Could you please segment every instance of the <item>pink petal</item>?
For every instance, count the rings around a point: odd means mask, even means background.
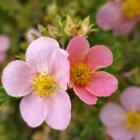
[[[135,86],[131,86],[129,87],[122,93],[121,98],[121,102],[122,104],[126,109],[132,111],[130,110],[135,111],[140,111],[140,88]]]
[[[54,93],[48,98],[47,97],[46,104],[46,110],[48,110],[48,112],[45,121],[46,119],[47,124],[53,128],[55,129],[62,130],[66,128],[69,124],[71,117],[71,104],[70,99],[67,93],[63,90],[59,90]]]
[[[112,64],[113,60],[113,56],[112,53],[108,47],[101,45],[97,45],[93,47],[92,47],[89,52],[86,58],[86,62],[89,67],[92,71],[96,70],[100,68],[106,67]]]
[[[69,80],[69,75],[70,65],[68,59],[68,53],[65,51],[61,49],[56,49],[52,55],[52,60],[50,62],[50,67],[52,68],[50,72],[50,73],[54,74],[52,76],[54,77],[55,81],[59,86],[65,90],[67,89],[67,84]]]
[[[116,2],[122,2],[124,0],[113,0]]]
[[[134,137],[135,139],[136,140],[140,140],[140,128],[136,133]]]
[[[85,87],[83,87],[76,85],[74,88],[74,90],[76,94],[81,100],[87,104],[90,104],[88,105],[92,104],[96,104],[97,98],[97,97],[92,94],[85,89]]]
[[[100,9],[100,10],[97,14],[96,21],[99,27],[100,26],[102,29],[107,30],[114,28],[119,20],[121,13],[120,14],[121,10],[120,11],[121,7],[120,4],[114,2],[110,2],[106,4]]]
[[[32,65],[37,69],[37,72],[48,72],[49,70],[49,65],[51,58],[52,55],[54,50],[59,48],[59,45],[57,41],[51,38],[47,37],[41,37],[38,39],[33,41],[29,46],[26,52],[26,61],[30,63]]]
[[[68,84],[71,89],[74,85],[74,84],[70,79]]]
[[[99,72],[95,72],[92,77],[90,81],[89,82],[86,87],[89,92],[97,96],[108,96],[114,92],[115,92],[115,91],[118,87],[118,82],[116,78],[112,75],[106,72],[102,71],[97,71]]]
[[[32,33],[38,36],[39,37],[41,37],[41,33],[35,28],[30,28],[32,29],[29,29],[26,35],[28,41],[31,42],[34,40],[33,35],[32,37]]]
[[[89,50],[89,44],[87,40],[83,37],[79,36],[72,38],[69,44],[68,43],[67,51],[69,54],[69,58],[71,65],[72,65],[84,59]]]
[[[36,76],[36,71],[30,64],[26,63],[25,62],[20,60],[18,60],[10,62],[4,70],[3,73],[2,78],[2,82],[4,87],[6,91],[10,96],[14,96],[17,97],[26,95],[32,92],[33,88],[33,83],[32,79]]]
[[[140,21],[140,16],[139,14],[136,18],[136,21]]]
[[[128,128],[123,124],[121,125],[120,125],[108,128],[107,132],[109,136],[110,135],[113,139],[114,140],[131,140],[133,135],[132,136],[132,131],[131,133],[129,129],[128,131]]]
[[[0,52],[0,63],[1,63],[5,60],[6,56],[6,53],[4,52]]]
[[[130,20],[123,18],[122,19],[121,18],[115,28],[114,33],[116,35],[121,35],[128,34],[132,29],[136,22],[135,20]]]
[[[9,47],[10,45],[10,41],[9,37],[4,35],[0,35],[0,50],[1,52],[5,52]]]
[[[24,99],[21,100],[20,107],[20,111],[23,118],[26,123],[31,127],[36,127],[40,125],[41,125],[41,124],[44,120],[45,119],[45,115],[44,111],[45,113],[44,102],[44,98],[40,98],[40,97],[35,95],[35,93],[32,93],[28,95],[22,98]]]
[[[115,103],[109,103],[105,105],[101,110],[100,114],[100,118],[103,124],[107,126],[108,127],[117,126],[115,125],[122,124],[124,122],[125,116],[125,112],[123,108],[117,104]]]

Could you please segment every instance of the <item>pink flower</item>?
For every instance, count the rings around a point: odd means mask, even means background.
[[[10,45],[10,41],[9,37],[8,37],[4,35],[0,35],[0,63],[1,63],[5,60],[6,56],[6,52]]]
[[[107,132],[113,139],[114,140],[130,140],[133,138],[135,138],[135,140],[140,140],[140,88],[135,86],[131,86],[124,91],[121,96],[120,99],[122,106],[119,105],[115,103],[109,103],[102,108],[100,115],[101,120],[106,127],[107,125]]]
[[[111,2],[109,2],[103,6],[99,12],[97,13],[97,17],[96,19],[97,23],[102,29],[107,30],[114,29],[114,33],[115,35],[119,35],[128,34],[130,32],[137,21],[140,21],[140,0],[114,0]]]
[[[2,82],[5,89],[9,95],[15,97],[19,97],[24,96],[20,104],[20,111],[22,116],[24,120],[28,125],[32,127],[36,127],[40,125],[45,120],[49,126],[53,127],[52,128],[61,130],[66,128],[70,122],[71,114],[71,104],[70,99],[68,95],[65,90],[67,89],[67,83],[69,79],[69,62],[67,58],[69,53],[59,48],[59,45],[56,40],[48,37],[40,37],[40,38],[32,42],[29,46],[26,53],[26,62],[19,60],[13,61],[4,69],[2,77]]]
[[[102,68],[106,67],[112,64],[113,58],[112,54],[108,47],[101,45],[97,45],[91,48],[90,47],[88,42],[84,37],[78,36],[73,38],[70,42],[68,46],[67,51],[69,54],[70,68],[71,66],[70,75],[70,81],[69,85],[70,87],[74,87],[74,90],[77,96],[83,101],[88,104],[95,104],[97,99],[96,95],[97,96],[108,96],[112,93],[117,89],[118,83],[117,79],[112,75],[106,72],[102,71],[96,71]]]
[[[38,36],[39,37],[41,37],[41,33],[35,28],[30,28],[32,29],[29,29],[26,35],[26,37],[28,41],[28,42],[32,42],[34,39],[32,35],[32,33]]]

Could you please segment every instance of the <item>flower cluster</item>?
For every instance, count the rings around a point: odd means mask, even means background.
[[[25,55],[26,62],[21,60],[16,60],[9,63],[3,72],[2,78],[2,82],[5,89],[10,96],[16,97],[20,97],[24,96],[21,101],[20,106],[20,111],[22,116],[25,121],[29,126],[34,127],[38,126],[45,120],[50,127],[61,130],[66,128],[70,122],[71,114],[71,104],[70,99],[66,91],[68,82],[70,87],[74,87],[74,90],[77,96],[83,101],[88,104],[95,104],[98,96],[108,96],[116,90],[118,85],[117,79],[112,75],[106,72],[102,71],[97,71],[101,68],[107,67],[112,64],[113,58],[112,53],[109,48],[103,45],[98,45],[90,48],[88,41],[84,37],[78,36],[72,39],[69,44],[66,51],[60,48],[58,42],[52,38],[46,37],[41,37],[31,42],[26,52],[26,57]]]
[[[140,20],[140,0],[107,0],[106,4],[96,13],[95,11],[98,10],[97,0],[89,1],[84,0],[71,2],[69,1],[55,1],[51,4],[47,3],[47,9],[45,2],[41,3],[37,0],[35,3],[29,2],[16,2],[12,3],[14,10],[7,5],[8,2],[2,4],[1,8],[3,21],[2,22],[1,31],[9,34],[10,38],[5,35],[0,35],[0,69],[3,69],[3,72],[0,71],[0,95],[0,108],[6,102],[7,108],[0,111],[0,121],[8,119],[8,114],[13,113],[11,120],[15,120],[16,105],[19,105],[20,114],[26,124],[30,127],[34,128],[41,125],[42,129],[31,130],[30,134],[26,134],[25,126],[25,133],[13,137],[13,133],[8,135],[13,139],[26,136],[32,139],[37,140],[43,138],[34,138],[30,135],[39,134],[45,139],[71,139],[68,134],[68,137],[63,132],[60,138],[54,138],[49,135],[51,128],[58,130],[63,130],[67,128],[71,120],[71,114],[74,114],[76,124],[80,122],[80,127],[73,125],[69,128],[68,133],[74,132],[75,138],[71,138],[77,140],[77,132],[82,129],[82,133],[80,133],[80,139],[105,139],[103,137],[113,140],[140,140],[140,86],[140,78],[139,55],[140,51],[139,47],[140,41],[139,42],[140,33],[138,29],[139,25],[131,32],[133,28]],[[6,125],[0,124],[0,128],[7,134],[13,124],[5,121]],[[96,19],[97,24],[101,29],[106,30],[100,32],[96,25],[90,22]],[[3,63],[6,57],[6,52],[9,48],[11,41],[11,49],[8,51],[9,59]],[[129,85],[120,96],[118,92],[128,85]],[[120,87],[118,91],[118,81],[115,75],[120,79]],[[17,102],[13,103],[15,101],[8,96],[16,97]],[[115,37],[118,35],[125,35],[129,33],[129,36]],[[120,100],[119,104],[111,101],[118,101],[118,96]],[[17,14],[11,22],[11,16]],[[47,23],[46,25],[36,24],[38,21],[43,24]],[[0,136],[0,139],[9,139],[2,136]],[[102,129],[104,133],[101,135],[94,133],[101,133]],[[82,126],[88,121],[87,127]],[[113,32],[106,33],[106,31],[113,30]],[[15,29],[13,23],[18,26]],[[85,18],[79,16],[87,15]],[[102,44],[95,43],[100,41]],[[18,129],[19,125],[14,128]],[[136,85],[132,87],[130,84]],[[114,96],[110,96],[115,92]],[[90,132],[92,128],[94,132]],[[75,103],[72,105],[72,100]],[[35,8],[36,11],[32,12]],[[76,128],[76,134],[74,128]]]

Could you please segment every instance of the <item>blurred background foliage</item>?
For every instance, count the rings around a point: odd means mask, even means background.
[[[88,39],[91,46],[102,44],[108,46],[112,51],[114,55],[114,64],[105,70],[113,74],[118,78],[119,82],[119,86],[118,90],[109,97],[105,98],[99,98],[97,104],[90,106],[84,103],[77,98],[70,89],[68,91],[72,101],[72,118],[69,126],[66,130],[62,131],[54,130],[48,127],[45,123],[41,126],[37,128],[33,129],[28,127],[22,119],[19,110],[19,106],[20,98],[13,98],[8,96],[5,92],[1,86],[0,89],[0,140],[112,140],[105,133],[106,128],[101,124],[99,117],[99,113],[103,105],[108,102],[111,101],[119,102],[119,95],[127,86],[132,85],[140,85],[140,63],[139,59],[140,53],[140,24],[137,24],[132,32],[127,36],[121,36],[115,37],[112,32],[113,31],[106,32],[97,27],[96,20],[96,14],[99,9],[106,3],[106,0],[89,0],[91,1],[83,0],[41,0],[0,0],[0,34],[4,34],[9,36],[11,40],[10,48],[7,53],[7,58],[5,62],[0,65],[0,76],[1,78],[2,71],[9,61],[16,59],[16,55],[20,56],[20,57],[24,56],[25,51],[29,44],[26,39],[26,34],[29,29],[33,27],[37,27],[38,24],[45,26],[48,24],[55,25],[56,17],[58,14],[64,21],[69,13],[72,17],[84,19],[85,17],[90,16],[90,22],[94,24],[94,28],[98,30],[89,34]]]

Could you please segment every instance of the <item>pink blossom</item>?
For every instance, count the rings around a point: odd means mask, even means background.
[[[32,33],[38,36],[39,37],[41,37],[41,33],[35,28],[30,28],[32,29],[29,29],[26,35],[26,37],[28,41],[28,42],[32,42],[34,39],[32,35]]]
[[[122,104],[121,106],[115,103],[109,103],[105,105],[102,109],[100,114],[100,118],[103,123],[107,128],[107,132],[113,139],[114,140],[130,140],[133,138],[136,140],[140,140],[140,88],[135,86],[130,86],[132,87],[128,87],[122,94],[120,98],[121,104]]]
[[[1,63],[5,60],[6,56],[6,52],[10,45],[10,41],[9,37],[8,37],[4,35],[0,35],[0,63]]]
[[[70,99],[68,95],[65,90],[67,89],[67,83],[69,79],[69,62],[67,58],[69,53],[59,48],[59,45],[57,41],[51,38],[47,37],[41,37],[38,39],[33,41],[29,46],[26,53],[26,62],[20,60],[16,60],[9,63],[7,67],[4,69],[2,77],[2,82],[5,89],[9,95],[15,97],[19,97],[24,96],[21,101],[20,106],[20,111],[22,116],[24,120],[28,125],[32,127],[36,127],[40,125],[45,120],[49,126],[53,127],[52,128],[61,130],[66,128],[70,122],[71,114],[71,104]]]
[[[97,99],[97,96],[108,96],[112,93],[117,89],[118,83],[117,79],[112,75],[104,71],[97,71],[101,68],[107,67],[108,66],[112,64],[113,58],[112,53],[109,48],[103,45],[97,45],[91,48],[90,47],[88,42],[84,37],[78,36],[72,39],[69,44],[67,48],[67,52],[69,53],[70,69],[70,81],[69,85],[70,87],[74,87],[74,90],[77,96],[83,101],[88,104],[95,104]]]
[[[130,32],[137,21],[140,21],[140,1],[138,0],[114,0],[111,2],[109,2],[103,6],[97,14],[97,18],[96,19],[97,23],[102,29],[107,30],[114,29],[114,33],[115,35],[119,35],[128,34]]]

